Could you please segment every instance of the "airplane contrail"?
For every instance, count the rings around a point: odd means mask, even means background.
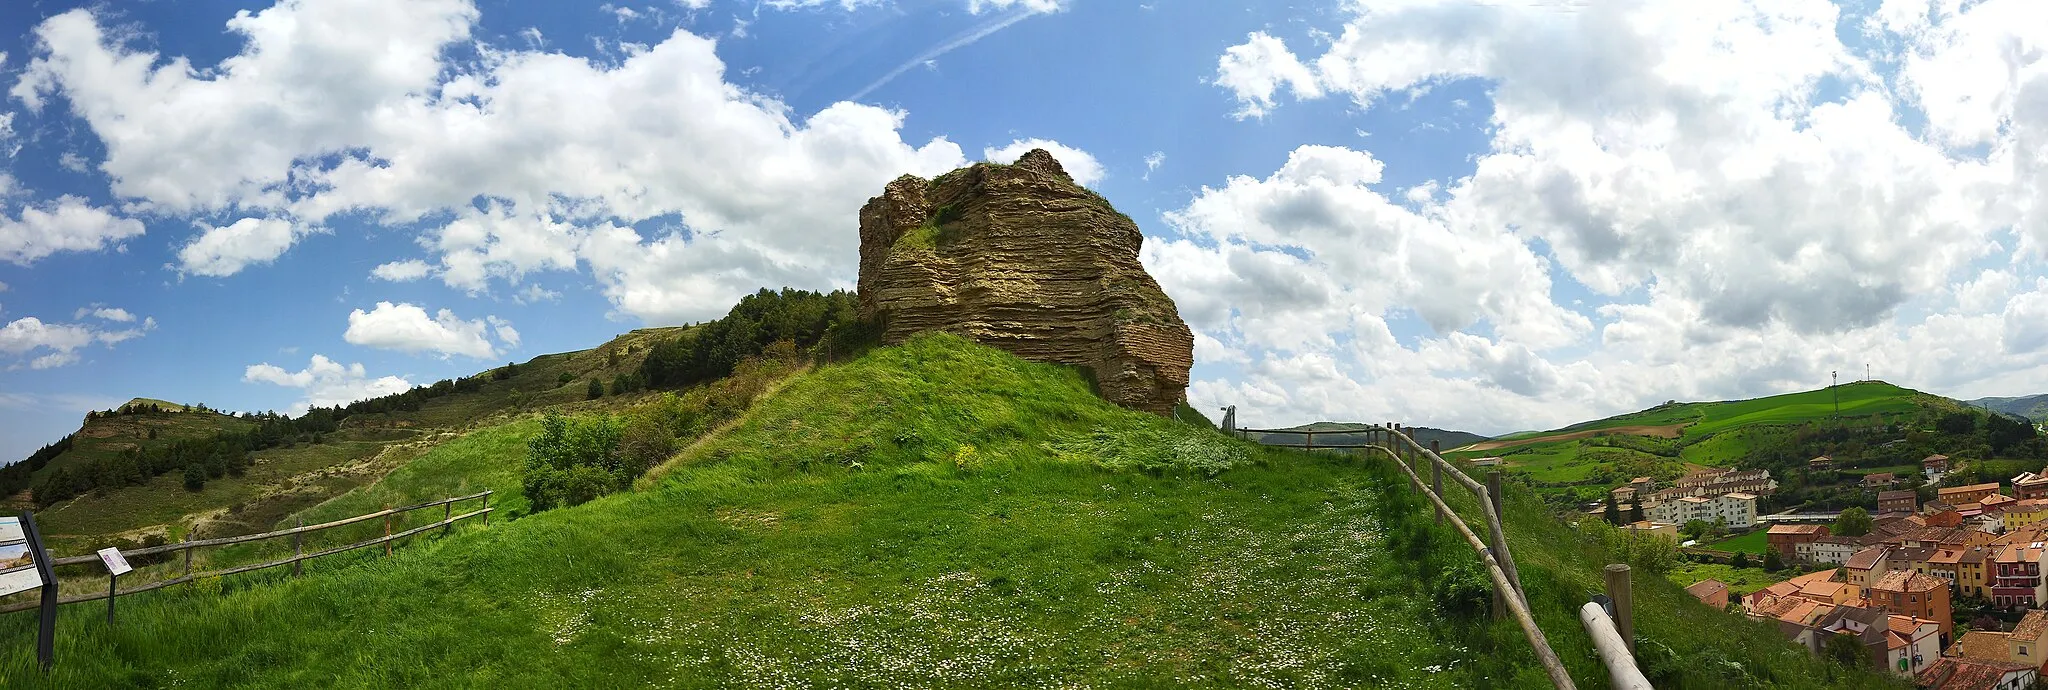
[[[847,99],[857,101],[911,69],[951,51],[973,43],[1040,12],[1027,9],[1020,9],[1008,15],[995,18],[962,32],[906,61],[851,96]]]

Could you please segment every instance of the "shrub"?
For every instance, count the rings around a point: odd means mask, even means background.
[[[620,439],[620,450],[630,476],[636,477],[670,457],[677,450],[677,441],[672,418],[676,416],[669,413],[668,409],[659,405],[634,416],[623,428]],[[669,400],[675,399],[671,394]]]
[[[598,379],[594,378],[589,380],[586,391],[586,398],[592,400],[600,398],[605,395],[605,387]]]
[[[582,420],[570,420],[551,410],[542,421],[543,432],[529,442],[529,453],[522,478],[522,486],[534,512],[579,504],[626,486],[635,475],[627,472],[619,456],[620,428],[616,419],[606,416]]]

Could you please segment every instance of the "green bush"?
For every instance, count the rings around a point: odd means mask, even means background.
[[[594,400],[605,396],[605,388],[602,382],[593,377],[588,383],[586,391],[586,399]]]
[[[542,421],[543,431],[529,443],[529,453],[522,480],[524,492],[534,512],[578,504],[629,485],[635,474],[628,474],[619,451],[621,429],[616,419],[609,416],[573,421],[551,410]]]

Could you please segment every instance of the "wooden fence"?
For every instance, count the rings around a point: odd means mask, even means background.
[[[479,493],[379,511],[314,525],[307,525],[257,534],[182,542],[120,551],[125,558],[132,558],[184,551],[184,573],[178,577],[155,581],[127,589],[117,589],[118,576],[110,575],[108,591],[60,597],[56,603],[67,604],[103,600],[162,588],[209,577],[220,577],[287,565],[291,565],[295,576],[301,573],[301,562],[383,543],[387,556],[394,541],[439,528],[445,531],[457,522],[479,516],[488,527],[491,491],[487,490]],[[294,554],[289,557],[265,562],[196,573],[192,572],[193,555],[197,549],[253,542],[287,536],[292,538]],[[384,518],[385,536],[309,553],[305,552],[303,535],[371,520]],[[406,513],[436,506],[444,507],[444,517],[438,521],[395,533],[391,532],[392,520]],[[97,554],[53,558],[49,563],[54,567],[102,562]],[[39,603],[32,600],[0,607],[0,614],[39,608]],[[481,507],[461,514],[453,514],[453,505],[458,502],[481,499]]]

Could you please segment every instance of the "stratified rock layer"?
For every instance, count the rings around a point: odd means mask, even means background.
[[[1184,398],[1192,360],[1193,336],[1172,302],[1138,261],[1143,236],[1134,223],[1100,196],[1074,182],[1048,152],[1033,149],[1012,165],[980,163],[929,180],[907,175],[893,181],[861,209],[859,297],[863,316],[882,316],[885,343],[897,343],[920,331],[939,330],[957,333],[1032,360],[1084,366],[1094,374],[1102,397],[1125,406],[1167,415]]]

